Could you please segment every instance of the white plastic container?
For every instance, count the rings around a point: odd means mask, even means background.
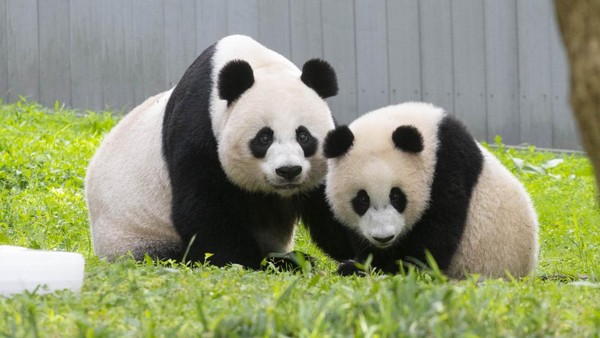
[[[39,293],[49,293],[57,290],[68,289],[79,293],[83,282],[85,261],[82,255],[77,253],[34,250],[21,247],[0,245],[0,294],[5,296],[27,291]]]

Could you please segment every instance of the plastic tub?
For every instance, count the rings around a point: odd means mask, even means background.
[[[34,250],[21,247],[0,245],[0,295],[6,296],[26,291],[40,293],[47,293],[59,290],[68,289],[76,292],[80,291],[83,281],[85,260],[82,255],[77,253]]]

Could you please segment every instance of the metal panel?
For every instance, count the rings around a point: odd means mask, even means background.
[[[0,21],[0,101],[6,101],[8,94],[9,87],[8,78],[8,62],[7,33],[8,28],[7,25],[6,0],[0,0],[0,18],[3,18]]]
[[[167,88],[173,87],[179,80],[185,71],[198,55],[196,51],[196,0],[180,0],[165,3],[165,18],[166,70]]]
[[[68,15],[69,11],[69,0],[56,0],[51,2],[47,1],[39,1],[39,48],[42,53],[39,58],[40,66],[40,103],[49,106],[53,106],[56,101],[71,106],[70,41],[70,23]]]
[[[196,3],[197,31],[197,53],[198,55],[208,47],[215,42],[227,35],[228,28],[227,17],[227,2],[223,1],[202,0]]]
[[[290,6],[289,1],[280,1],[258,0],[259,26],[259,39],[262,44],[286,57],[291,59],[290,14]]]
[[[570,90],[569,85],[569,73],[567,55],[562,40],[554,12],[549,12],[551,23],[550,33],[551,59],[551,89],[552,93],[551,102],[552,107],[553,141],[553,147],[560,149],[582,149],[578,132],[570,104],[569,97]]]
[[[136,0],[133,4],[134,8],[133,23],[133,32],[135,44],[134,52],[136,79],[134,87],[136,103],[142,103],[146,98],[168,89],[165,71],[165,46],[164,15],[163,0]]]
[[[125,112],[134,106],[134,86],[141,86],[142,84],[136,84],[131,81],[134,77],[133,58],[133,24],[131,19],[134,14],[131,0],[104,0],[102,4],[101,13],[101,28],[103,37],[102,42],[102,79],[103,101],[104,107],[111,108],[118,112]]]
[[[551,3],[546,0],[530,0],[526,1],[517,1],[518,10],[517,21],[519,40],[519,54],[520,110],[521,140],[532,143],[540,147],[552,147],[552,124],[551,97],[550,44],[549,38],[550,22],[548,14],[551,10]]]
[[[430,102],[441,107],[446,110],[452,112],[454,111],[453,65],[451,7],[451,2],[444,0],[420,1],[419,15],[420,19],[421,45],[422,91],[424,101]]]
[[[290,2],[291,32],[291,59],[300,69],[306,61],[313,58],[322,58],[323,52],[323,48],[322,44],[323,38],[321,20],[321,0],[293,0]]]
[[[247,35],[255,39],[258,39],[258,0],[246,0],[242,1],[234,0],[227,0],[227,14],[228,34],[242,34]]]
[[[489,141],[493,140],[496,135],[500,135],[506,144],[515,145],[521,143],[520,130],[519,103],[519,81],[518,48],[516,5],[516,0],[501,1],[487,0],[484,3],[484,13],[486,42],[485,47],[487,100],[487,131]]]
[[[356,21],[355,33],[356,35],[356,51],[357,73],[358,95],[358,105],[359,113],[364,113],[368,111],[388,105],[389,101],[388,88],[389,90],[388,70],[387,47],[386,5],[385,0],[357,0],[355,13]]]
[[[419,30],[419,0],[387,0],[387,7],[388,66],[389,80],[389,101],[393,104],[409,101],[418,101],[422,100],[421,91],[421,68]],[[401,13],[410,13],[408,14],[403,14],[401,20],[398,19]]]
[[[7,17],[8,33],[7,45],[11,47],[8,50],[8,76],[11,87],[8,98],[9,102],[18,100],[19,96],[24,96],[33,101],[39,101],[39,60],[38,37],[38,23],[37,0],[8,0],[7,5]]]
[[[357,88],[354,25],[354,7],[352,2],[341,0],[326,0],[322,2],[322,18],[323,32],[324,58],[333,66],[336,71],[339,87],[339,91],[338,95],[327,100],[338,123],[348,123],[355,119],[358,115],[356,87]]]
[[[130,107],[161,91],[173,86],[197,55],[209,45],[228,34],[246,34],[287,57],[300,66],[309,58],[322,57],[333,65],[338,75],[339,95],[328,100],[338,123],[348,123],[364,112],[387,104],[411,100],[430,101],[458,115],[477,138],[491,140],[499,133],[507,144],[531,143],[542,147],[581,148],[568,102],[568,68],[550,1],[436,0],[306,0],[253,0],[243,1],[185,0],[169,2],[165,0],[59,0],[52,2],[36,0],[0,0],[0,96],[15,101],[20,94],[51,106],[55,100],[70,102],[74,108],[100,109],[108,105],[118,110]]]
[[[452,29],[454,84],[454,111],[457,117],[463,121],[473,136],[478,140],[485,140],[487,136],[486,129],[486,108],[485,97],[486,93],[485,82],[485,45],[483,11],[483,2],[476,0],[453,0],[452,5]]]
[[[101,55],[100,51],[102,47],[101,41],[100,18],[100,3],[96,1],[80,0],[70,0],[71,45],[71,75],[72,103],[74,107],[85,109],[102,109],[102,80]]]

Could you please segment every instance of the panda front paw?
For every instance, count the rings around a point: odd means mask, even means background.
[[[342,276],[353,276],[351,275],[363,276],[367,275],[367,272],[363,269],[361,264],[354,260],[348,260],[341,262],[339,266],[338,267],[337,273]]]
[[[302,270],[306,266],[315,266],[316,260],[314,257],[299,251],[293,251],[286,253],[272,253],[268,255],[263,263],[263,268],[268,269],[269,267],[274,268],[279,271],[289,271],[293,272]]]

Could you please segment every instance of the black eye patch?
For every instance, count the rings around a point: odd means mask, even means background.
[[[364,215],[369,208],[370,206],[370,200],[369,196],[365,190],[361,189],[357,194],[351,201],[352,206],[354,211],[360,216]]]
[[[389,195],[391,205],[400,213],[403,213],[406,207],[407,201],[406,195],[402,192],[400,188],[396,187],[393,187],[390,191],[390,197]]]
[[[249,143],[249,147],[254,157],[259,158],[264,158],[270,146],[273,142],[274,133],[272,129],[268,127],[263,127],[255,136]]]
[[[309,157],[315,154],[317,150],[318,146],[318,140],[310,133],[306,127],[301,126],[296,129],[296,139],[302,148],[304,153],[304,157]]]

